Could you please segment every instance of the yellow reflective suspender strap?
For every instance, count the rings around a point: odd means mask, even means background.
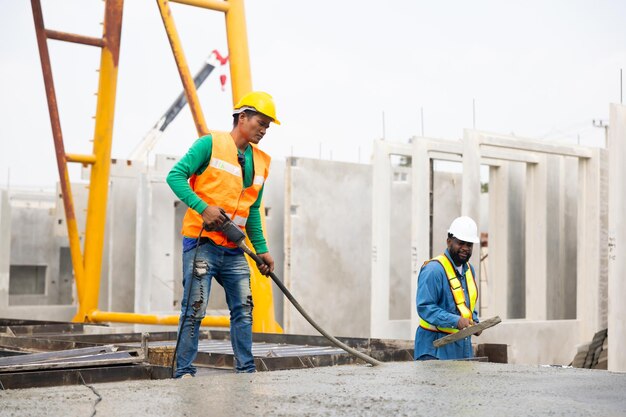
[[[471,268],[468,263],[468,268],[465,275],[467,284],[470,301],[470,311],[473,312],[475,308],[478,297],[478,291],[477,287]]]
[[[444,254],[434,258],[443,266],[446,273],[449,284],[456,306],[462,317],[470,319],[473,317],[465,302],[465,296],[463,288],[457,276],[457,271],[449,260]]]
[[[471,320],[473,316],[472,313],[476,304],[478,292],[474,278],[469,264],[467,265],[466,278],[470,300],[470,309],[466,306],[464,292],[461,284],[457,276],[456,269],[445,255],[440,255],[432,259],[443,265],[448,281],[457,309],[462,316]],[[454,333],[459,331],[455,328],[446,328],[434,326],[420,318],[419,323],[420,327],[433,331],[438,331],[446,333]]]
[[[458,332],[458,329],[454,328],[447,328],[434,326],[424,320],[420,318],[419,320],[419,324],[422,328],[433,331],[437,332],[450,333],[450,334]]]
[[[438,327],[431,324],[427,322],[420,317],[419,320],[419,326],[427,330],[433,331],[437,332],[452,333],[458,332],[458,329],[454,328],[450,328]],[[437,259],[438,258],[434,258],[423,263],[422,268],[428,264],[430,262]],[[447,272],[446,270],[446,274],[447,276]],[[444,268],[445,270],[445,265]]]

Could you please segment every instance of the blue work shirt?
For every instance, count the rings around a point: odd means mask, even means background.
[[[444,268],[439,262],[432,261],[421,268],[418,278],[418,287],[416,301],[418,315],[427,322],[437,327],[456,328],[461,315],[456,307]],[[435,357],[439,359],[457,359],[474,357],[471,343],[471,336],[438,348],[433,347],[434,341],[448,335],[444,333],[431,331],[418,326],[415,337],[414,359],[418,359],[424,355]],[[458,278],[464,290],[466,305],[470,306],[469,297],[465,275],[468,263],[463,265],[463,275]],[[473,313],[473,321],[478,324],[477,304]],[[447,248],[444,253],[454,266]],[[471,270],[475,277],[474,268],[470,265]]]

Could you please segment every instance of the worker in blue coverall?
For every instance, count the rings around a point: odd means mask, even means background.
[[[451,359],[473,358],[473,351],[471,343],[471,336],[438,348],[433,347],[434,341],[478,322],[477,305],[478,292],[474,269],[469,262],[474,244],[479,242],[476,223],[471,218],[465,216],[454,219],[448,231],[447,248],[443,254],[425,263],[420,270],[416,300],[419,323],[415,337],[414,360]]]

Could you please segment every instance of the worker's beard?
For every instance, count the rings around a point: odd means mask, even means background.
[[[450,254],[453,261],[455,265],[459,266],[464,264],[468,262],[471,257],[472,253],[473,252],[464,252],[460,251],[456,252],[453,252],[449,249]]]

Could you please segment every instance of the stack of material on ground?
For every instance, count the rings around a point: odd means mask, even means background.
[[[72,336],[90,336],[85,333],[85,325],[81,323],[47,322],[26,320],[0,319],[0,389],[24,388],[35,386],[49,386],[135,379],[146,379],[157,378],[155,368],[146,364],[147,348],[143,343],[136,347],[127,346],[117,343],[109,343],[105,340],[101,343],[82,341],[78,338],[73,341]],[[96,326],[100,328],[107,329],[103,326]]]
[[[177,332],[119,333],[107,326],[76,323],[5,319],[0,318],[0,390],[8,389],[137,380],[164,379],[171,377],[171,366]],[[256,366],[258,371],[273,371],[287,369],[301,369],[361,363],[359,359],[329,344],[328,340],[320,336],[254,333],[253,349]],[[198,354],[194,362],[201,374],[232,372],[234,360],[229,332],[218,330],[202,330]],[[412,361],[413,340],[403,340],[352,338],[341,338],[342,342],[383,362],[396,361]]]
[[[608,329],[604,329],[596,333],[590,343],[579,346],[577,353],[572,362],[571,366],[578,368],[599,369],[604,370],[608,370]]]

